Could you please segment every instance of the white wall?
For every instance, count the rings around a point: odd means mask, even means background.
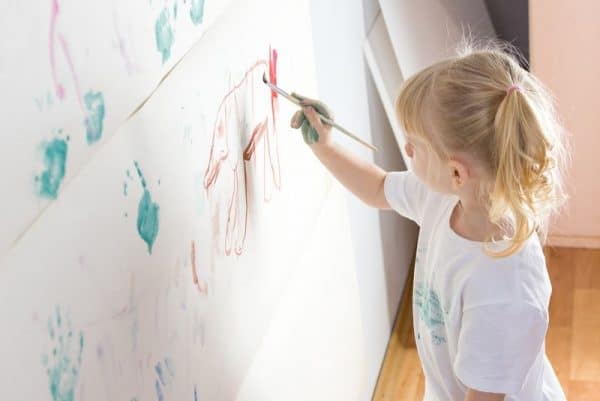
[[[317,78],[320,98],[330,106],[339,122],[379,148],[375,156],[368,150],[340,136],[337,140],[362,157],[372,160],[387,170],[405,169],[399,151],[362,54],[362,47],[367,29],[377,13],[378,6],[376,1],[351,0],[335,0],[325,1],[311,0],[311,10]],[[347,199],[361,299],[361,307],[367,356],[368,380],[367,388],[361,399],[367,400],[371,398],[385,352],[416,241],[417,228],[413,223],[392,212],[380,212],[363,204],[347,191]]]

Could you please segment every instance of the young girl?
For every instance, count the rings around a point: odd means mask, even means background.
[[[320,102],[299,96],[304,107],[292,117],[291,127],[302,128],[304,138],[315,154],[340,182],[367,204],[382,209],[392,209],[420,225],[414,273],[413,304],[414,334],[425,377],[425,401],[458,401],[517,400],[521,401],[566,400],[546,353],[544,339],[548,324],[548,309],[551,287],[540,242],[545,239],[547,220],[565,199],[561,179],[564,152],[563,133],[556,119],[551,99],[539,81],[500,47],[469,48],[460,56],[434,64],[405,81],[395,105],[398,119],[407,139],[406,152],[412,160],[412,171],[387,173],[372,163],[360,160],[332,142],[330,126],[322,124],[314,110],[330,116],[328,109]]]

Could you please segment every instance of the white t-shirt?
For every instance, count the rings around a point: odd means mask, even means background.
[[[386,175],[384,190],[387,201],[394,210],[417,223],[420,227],[415,264],[413,295],[413,316],[415,340],[425,376],[425,401],[464,401],[467,389],[506,394],[505,401],[566,401],[565,396],[552,367],[545,354],[545,336],[548,325],[548,306],[551,293],[551,286],[541,245],[536,235],[532,235],[520,251],[508,257],[495,259],[485,254],[482,243],[462,238],[450,226],[450,215],[459,197],[433,192],[411,172],[391,172]]]

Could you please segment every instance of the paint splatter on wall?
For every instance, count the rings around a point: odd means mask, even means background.
[[[56,307],[55,315],[49,317],[47,327],[50,340],[52,343],[52,351],[42,357],[43,364],[47,369],[47,374],[49,382],[49,388],[53,401],[74,401],[75,397],[75,392],[78,380],[80,367],[82,362],[82,355],[84,344],[84,335],[81,330],[78,335],[74,335],[68,315],[66,315],[64,320],[59,306]]]
[[[150,193],[147,187],[146,181],[137,161],[133,161],[141,182],[143,193],[138,206],[137,229],[140,236],[147,245],[149,254],[151,254],[153,246],[159,230],[159,205],[153,201]]]

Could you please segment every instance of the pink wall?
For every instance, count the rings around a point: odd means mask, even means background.
[[[600,248],[600,25],[597,20],[600,13],[600,2],[593,0],[530,0],[530,46],[532,71],[554,92],[557,99],[559,113],[570,135],[572,150],[572,161],[567,176],[570,199],[561,216],[551,225],[549,241],[550,245]]]

